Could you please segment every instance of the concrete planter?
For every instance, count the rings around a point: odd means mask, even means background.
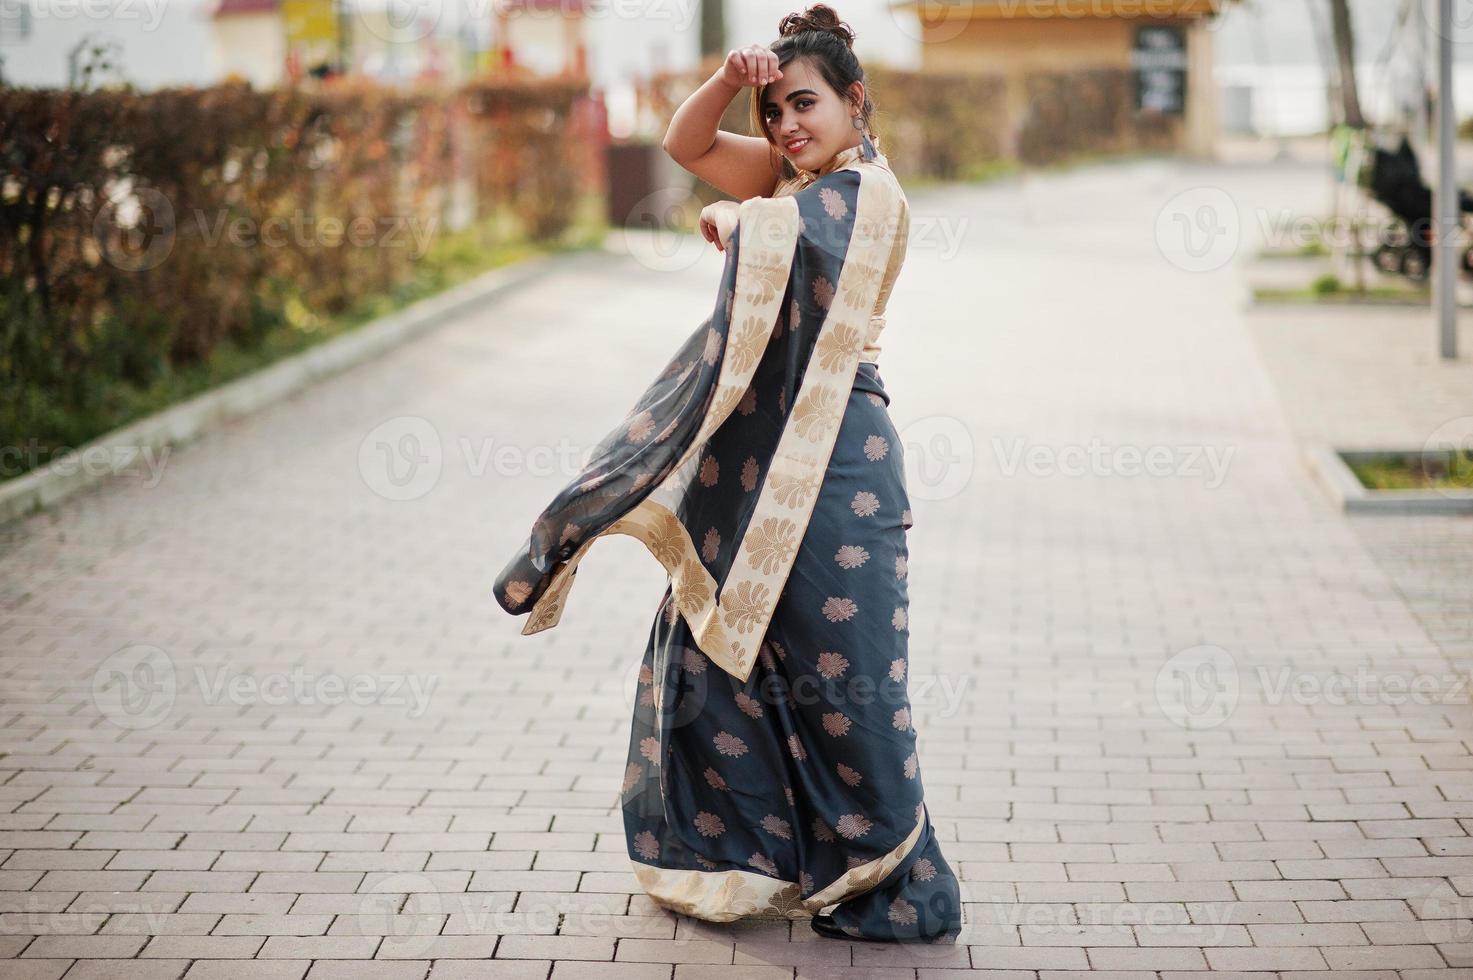
[[[1473,490],[1439,489],[1414,489],[1380,490],[1365,487],[1347,463],[1389,458],[1403,458],[1410,455],[1446,455],[1448,450],[1434,450],[1383,448],[1367,448],[1355,450],[1338,450],[1326,445],[1315,445],[1306,450],[1306,460],[1319,481],[1346,512],[1419,515],[1430,514],[1473,514]]]

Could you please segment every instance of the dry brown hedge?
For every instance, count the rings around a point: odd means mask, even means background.
[[[227,336],[247,343],[294,314],[329,315],[410,279],[427,242],[444,233],[456,202],[474,201],[469,218],[509,213],[532,239],[553,239],[567,227],[599,142],[590,130],[586,80],[475,82],[455,90],[399,90],[354,80],[319,89],[256,90],[242,83],[141,92],[125,89],[83,91],[0,87],[0,381],[0,397],[36,399],[38,390],[61,403],[87,397],[82,387],[100,374],[146,383],[161,367],[202,361]]]

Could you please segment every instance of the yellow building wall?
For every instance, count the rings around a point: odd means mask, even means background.
[[[1034,71],[1056,72],[1079,68],[1130,68],[1136,26],[1143,23],[1184,25],[1187,29],[1187,95],[1179,150],[1192,157],[1207,158],[1214,156],[1217,119],[1211,36],[1206,18],[1122,17],[1057,17],[1041,18],[975,16],[922,21],[921,70],[942,73],[1002,74],[1008,77],[1008,116],[1017,120],[1026,110],[1021,75]]]
[[[976,18],[961,22],[941,20],[922,25],[922,68],[948,72],[1010,72],[1026,70],[1055,71],[1072,67],[1128,67],[1134,22],[1121,19],[1092,18],[1085,20],[1039,20]]]

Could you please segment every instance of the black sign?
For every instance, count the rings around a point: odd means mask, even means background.
[[[1185,30],[1180,25],[1137,26],[1131,60],[1136,72],[1136,109],[1178,115],[1184,112],[1186,91],[1187,59]]]

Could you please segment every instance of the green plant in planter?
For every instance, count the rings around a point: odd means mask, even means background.
[[[1311,291],[1318,296],[1330,295],[1342,291],[1343,286],[1338,277],[1332,273],[1324,273],[1316,278],[1311,285]]]
[[[1473,489],[1473,452],[1466,450],[1455,450],[1445,453],[1411,453],[1347,462],[1352,471],[1364,487],[1374,490],[1439,489]]]

